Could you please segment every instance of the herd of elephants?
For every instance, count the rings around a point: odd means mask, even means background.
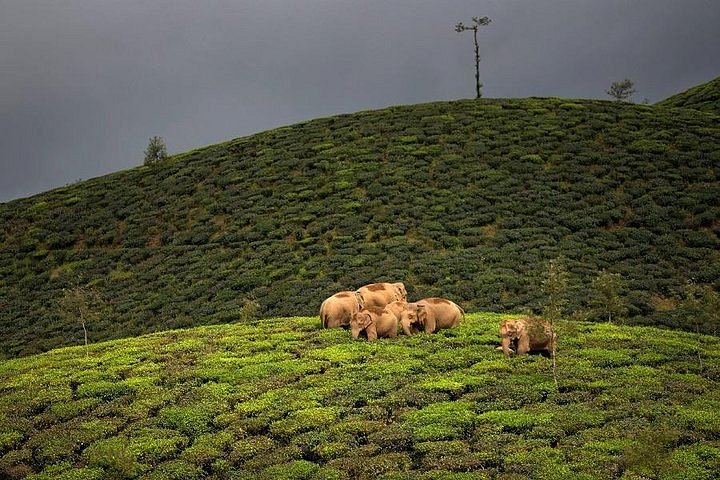
[[[375,283],[361,287],[355,291],[341,291],[324,300],[320,307],[320,320],[323,328],[341,327],[350,329],[353,340],[363,336],[370,342],[383,337],[393,338],[397,336],[399,327],[406,336],[422,332],[434,333],[441,329],[457,327],[464,316],[465,311],[451,300],[437,297],[427,298],[414,302],[407,302],[407,290],[402,282],[397,283]],[[504,354],[508,356],[513,352],[519,355],[534,352],[550,355],[554,354],[557,336],[552,327],[547,321],[536,317],[527,317],[518,319],[504,320],[500,323],[499,330]]]

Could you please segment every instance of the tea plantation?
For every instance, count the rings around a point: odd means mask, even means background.
[[[0,478],[37,480],[90,479],[402,479],[713,479],[720,470],[720,342],[716,337],[653,328],[564,321],[559,323],[558,387],[554,386],[551,360],[538,356],[505,359],[498,350],[497,324],[506,314],[474,313],[458,329],[373,342],[352,341],[347,330],[320,330],[318,317],[269,319],[252,323],[197,327],[90,345],[88,357],[83,347],[68,347],[43,354],[0,362]]]
[[[715,114],[720,114],[720,76],[718,78],[692,88],[687,91],[672,96],[658,103],[658,105],[669,107],[676,107],[691,108]]]
[[[567,315],[590,320],[602,319],[592,311],[593,281],[603,269],[622,277],[620,293],[630,323],[715,332],[719,325],[695,322],[677,300],[688,279],[717,291],[720,286],[720,120],[719,116],[697,110],[590,100],[533,98],[468,100],[395,107],[309,121],[177,155],[165,161],[81,182],[28,198],[0,204],[0,356],[10,358],[83,342],[79,322],[62,318],[57,307],[65,289],[73,285],[94,287],[106,302],[98,320],[87,323],[91,342],[169,329],[238,321],[245,300],[256,300],[264,317],[314,315],[323,299],[338,291],[377,281],[404,281],[412,298],[440,295],[453,299],[468,311],[537,311],[544,301],[539,287],[548,261],[561,257],[570,275]]]

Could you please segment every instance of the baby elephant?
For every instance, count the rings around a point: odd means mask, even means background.
[[[401,320],[403,331],[406,335],[410,335],[418,330],[428,333],[433,333],[445,328],[453,328],[458,326],[465,313],[462,308],[453,302],[444,298],[433,297],[424,299],[409,305],[411,308],[415,308],[416,316],[409,315]]]
[[[369,307],[354,314],[351,319],[350,326],[352,338],[357,339],[364,331],[368,341],[373,341],[379,338],[387,337],[392,338],[396,337],[398,326],[397,319],[393,313],[383,308],[375,307]]]
[[[511,351],[510,347],[511,343],[516,347],[516,354],[521,355],[530,352],[539,352],[546,356],[553,356],[556,344],[557,336],[548,322],[540,318],[525,317],[513,320],[505,320],[500,323],[500,335],[502,338],[502,349],[506,357],[509,357]]]

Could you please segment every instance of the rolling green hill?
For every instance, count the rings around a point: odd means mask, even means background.
[[[631,323],[716,331],[717,325],[699,324],[678,307],[677,294],[688,279],[717,289],[720,284],[720,182],[720,128],[717,117],[692,110],[589,100],[533,98],[445,102],[389,108],[309,121],[177,155],[163,163],[115,173],[0,205],[0,354],[10,358],[83,342],[79,322],[62,320],[57,303],[68,285],[92,285],[107,302],[100,319],[87,324],[91,342],[186,326],[232,322],[240,318],[244,299],[255,299],[263,316],[315,315],[322,300],[334,292],[377,281],[405,281],[411,298],[439,295],[449,297],[469,311],[516,311],[539,308],[544,300],[539,289],[548,260],[561,257],[571,277],[567,315],[591,319],[592,281],[602,269],[622,275],[621,295]]]
[[[675,107],[690,108],[718,115],[720,115],[720,76],[718,78],[692,88],[684,92],[672,96],[662,101],[657,103],[657,105],[668,107]]]
[[[551,360],[536,355],[506,359],[496,349],[499,314],[470,314],[458,329],[373,342],[352,341],[348,332],[340,329],[320,330],[317,318],[289,318],[179,330],[91,345],[87,356],[83,347],[62,348],[45,354],[0,362],[0,478],[37,480],[146,479],[428,479],[635,479],[648,478],[712,480],[720,469],[720,341],[717,337],[653,328],[563,321],[559,323],[558,388],[554,386]]]

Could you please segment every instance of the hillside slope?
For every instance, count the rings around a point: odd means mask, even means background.
[[[657,103],[657,105],[667,107],[675,107],[690,108],[718,115],[720,115],[720,77],[705,83],[694,87],[686,91],[677,94]]]
[[[554,387],[551,360],[537,356],[506,359],[496,349],[499,314],[470,314],[458,329],[370,342],[351,340],[347,330],[320,330],[317,318],[289,318],[191,329],[91,345],[87,358],[83,347],[66,348],[41,355],[0,362],[0,477],[51,480],[122,478],[173,479],[225,478],[244,479],[511,479],[714,478],[720,468],[720,340],[716,337],[650,328],[567,322],[559,323],[558,390]]]
[[[238,320],[245,297],[257,300],[264,316],[313,315],[326,295],[375,281],[405,281],[412,299],[439,294],[455,300],[467,310],[514,311],[537,308],[543,301],[539,286],[547,261],[561,256],[570,274],[569,314],[582,314],[592,299],[591,281],[603,269],[623,275],[622,293],[631,322],[695,329],[694,320],[678,309],[675,297],[688,278],[717,288],[720,284],[720,182],[720,127],[715,117],[688,110],[600,101],[529,98],[446,102],[390,108],[310,121],[178,155],[161,164],[124,171],[0,205],[0,356],[24,355],[83,342],[80,324],[61,320],[56,306],[65,288],[76,283],[94,286],[107,301],[102,319],[88,324],[91,342],[165,329]]]

